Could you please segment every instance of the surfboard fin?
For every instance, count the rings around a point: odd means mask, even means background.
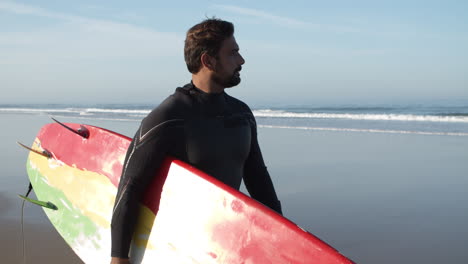
[[[46,202],[33,199],[27,197],[22,195],[17,195],[21,198],[27,201],[40,206],[50,209],[54,210],[58,210],[57,206],[52,203],[48,201]]]
[[[30,151],[45,157],[48,159],[52,158],[53,157],[52,153],[45,149],[41,152],[37,150],[31,148],[17,141],[17,145],[18,144],[22,147]]]
[[[74,129],[64,124],[52,117],[51,118],[51,119],[60,125],[72,132],[86,139],[90,137],[89,136],[90,134],[88,129],[82,125],[79,126],[81,127],[77,130]]]

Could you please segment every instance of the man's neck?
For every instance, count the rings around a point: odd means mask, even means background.
[[[218,94],[223,92],[224,91],[224,87],[222,87],[218,84],[213,81],[210,77],[205,75],[203,76],[198,75],[193,73],[192,78],[192,82],[195,86],[196,87],[206,93],[211,93]]]

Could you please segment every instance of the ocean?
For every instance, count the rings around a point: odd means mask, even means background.
[[[364,264],[408,263],[468,263],[468,104],[454,105],[378,105],[366,106],[352,105],[330,106],[252,106],[257,121],[260,146],[280,200],[286,217],[331,245],[356,262]],[[1,137],[0,212],[0,245],[2,249],[2,263],[30,263],[81,263],[51,226],[41,208],[27,203],[24,209],[24,229],[25,253],[21,236],[21,201],[16,195],[25,193],[28,183],[25,166],[28,152],[17,145],[16,140],[29,146],[42,125],[52,121],[50,117],[66,122],[75,122],[103,127],[131,137],[137,129],[140,121],[154,106],[150,105],[102,104],[85,105],[29,104],[0,104]]]
[[[252,110],[257,120],[259,127],[310,130],[356,132],[410,134],[460,136],[468,136],[468,104],[457,106],[364,106],[308,107],[275,107],[253,108]],[[46,115],[64,119],[72,118],[88,120],[140,121],[151,111],[154,106],[146,105],[111,104],[93,105],[62,105],[56,104],[32,105],[0,104],[0,114],[11,114]]]

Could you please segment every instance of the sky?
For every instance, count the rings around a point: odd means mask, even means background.
[[[157,104],[179,87],[190,81],[191,76],[187,71],[183,57],[184,34],[190,27],[208,17],[217,17],[234,23],[236,39],[246,62],[241,73],[242,81],[240,85],[229,89],[228,93],[250,104],[259,105],[400,104],[432,103],[437,104],[468,104],[468,1],[421,1],[417,0],[371,1],[263,1],[238,0],[234,1],[119,1],[4,1],[0,0],[0,104],[31,103],[62,103],[66,104],[131,103]]]

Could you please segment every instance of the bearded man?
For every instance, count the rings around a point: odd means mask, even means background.
[[[112,240],[111,263],[129,263],[128,254],[138,214],[138,205],[145,191],[145,187],[149,185],[166,156],[172,156],[187,163],[238,190],[243,179],[250,196],[281,214],[281,207],[268,172],[264,163],[257,139],[257,129],[255,119],[249,107],[241,101],[228,95],[224,89],[238,85],[241,81],[240,72],[245,61],[239,52],[239,47],[234,37],[234,27],[232,23],[218,19],[207,19],[189,29],[185,39],[184,55],[188,70],[192,73],[192,79],[190,83],[178,88],[143,120],[128,149],[115,203],[111,226]]]

